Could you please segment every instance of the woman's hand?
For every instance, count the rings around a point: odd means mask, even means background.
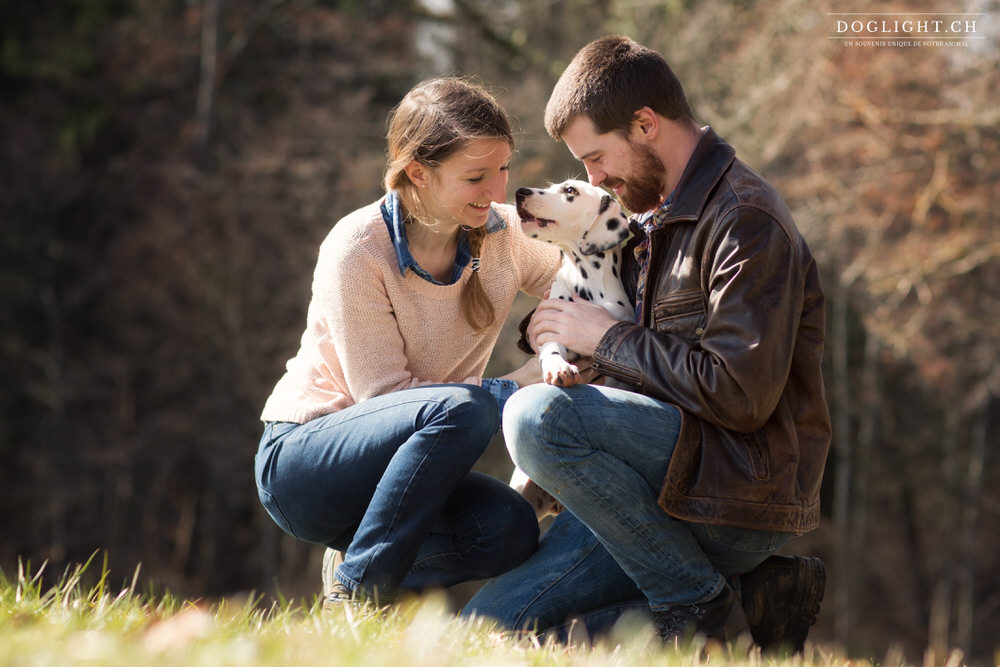
[[[506,379],[514,381],[520,388],[531,384],[542,382],[542,376],[541,369],[536,357],[531,357],[522,367],[500,377]]]

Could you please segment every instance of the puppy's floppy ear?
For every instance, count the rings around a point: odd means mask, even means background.
[[[583,254],[589,255],[611,249],[622,243],[630,234],[628,220],[617,201],[608,194],[604,194],[601,199],[599,208],[595,220],[581,238],[580,249]]]

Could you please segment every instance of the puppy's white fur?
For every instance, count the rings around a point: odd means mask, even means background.
[[[602,189],[580,180],[569,180],[543,189],[521,188],[516,193],[517,209],[522,222],[522,231],[530,237],[554,244],[562,250],[563,260],[550,293],[550,299],[584,299],[602,306],[619,320],[634,320],[634,311],[620,281],[621,257],[620,245],[629,236],[628,221],[618,202]],[[571,362],[578,357],[557,342],[548,342],[541,346],[538,357],[546,383],[562,386],[577,383],[580,370]],[[510,484],[534,505],[538,519],[562,510],[557,500],[534,483],[516,467]]]
[[[601,189],[583,181],[569,180],[544,189],[519,188],[516,195],[518,211],[522,221],[522,230],[527,236],[554,244],[563,251],[563,260],[550,293],[550,299],[583,299],[602,306],[619,320],[632,320],[634,313],[620,281],[621,252],[619,246],[629,234],[627,218],[616,200]],[[545,381],[550,384],[561,385],[573,384],[578,378],[578,372],[564,346],[550,341],[538,351]]]

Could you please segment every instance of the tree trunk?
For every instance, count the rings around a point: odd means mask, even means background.
[[[865,570],[869,498],[870,465],[876,437],[882,403],[879,387],[879,357],[881,346],[879,338],[874,331],[869,329],[866,333],[864,360],[861,375],[861,390],[862,404],[859,410],[859,422],[854,461],[854,485],[851,534],[851,553],[853,562],[860,565],[861,571]]]
[[[832,518],[836,537],[835,558],[836,585],[834,589],[834,631],[836,642],[847,645],[851,628],[851,584],[853,577],[850,531],[850,500],[851,478],[850,394],[848,356],[849,349],[848,338],[849,327],[848,286],[839,280],[834,289],[832,308],[833,320],[831,330],[833,338],[831,348],[833,369],[834,421],[834,449],[836,456],[834,502]]]
[[[942,484],[944,491],[936,499],[939,511],[935,513],[937,523],[932,528],[938,537],[931,553],[932,565],[930,572],[936,578],[932,593],[928,633],[929,647],[935,656],[944,656],[948,654],[952,621],[955,572],[954,567],[954,535],[949,535],[957,518],[956,505],[953,494],[957,489],[957,454],[959,429],[963,413],[957,405],[946,411],[942,447]]]
[[[990,400],[986,399],[974,418],[971,430],[970,449],[965,482],[964,505],[962,509],[961,529],[956,577],[957,588],[954,645],[966,655],[972,655],[975,599],[975,569],[977,549],[977,528],[982,489],[983,472],[986,455],[987,432]]]
[[[204,0],[202,18],[200,72],[193,138],[197,147],[205,147],[210,138],[218,56],[218,24],[220,8],[220,0]]]

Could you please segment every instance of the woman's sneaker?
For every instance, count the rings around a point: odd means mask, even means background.
[[[335,575],[336,568],[343,562],[343,553],[328,547],[324,553],[322,569],[322,588],[323,600],[322,609],[327,610],[337,608],[340,604],[353,601],[352,592],[338,580]]]
[[[825,588],[826,575],[824,565],[819,558],[772,555],[754,570],[739,576],[743,607],[753,639],[763,650],[789,648],[796,652],[802,652],[809,628],[816,622]]]

